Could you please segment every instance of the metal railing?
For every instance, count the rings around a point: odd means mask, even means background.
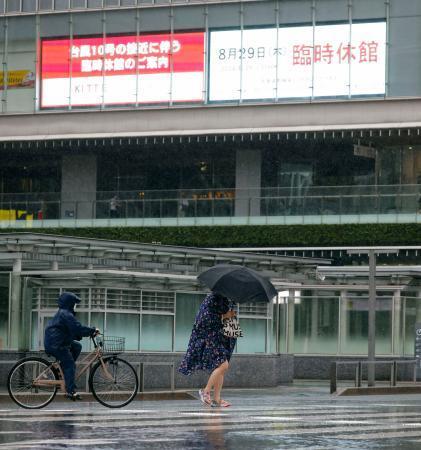
[[[78,193],[66,193],[66,197],[61,197],[61,193],[0,194],[0,221],[84,219],[105,219],[186,218],[205,217],[209,218],[243,216],[241,217],[262,216],[317,216],[377,214],[416,214],[421,212],[421,185],[396,185],[376,186],[333,186],[310,187],[304,190],[296,188],[268,188],[244,190],[226,189],[200,190],[137,191]]]
[[[413,365],[412,384],[417,382],[417,360],[378,360],[374,361],[360,360],[357,361],[336,361],[331,363],[330,372],[330,393],[332,394],[337,391],[338,383],[338,366],[355,366],[354,373],[354,387],[359,388],[363,387],[363,366],[367,367],[370,365],[390,365],[390,371],[389,386],[393,387],[397,386],[398,380],[398,365]]]
[[[115,210],[110,209],[109,201],[94,200],[90,201],[45,201],[41,208],[37,202],[0,202],[0,220],[18,221],[25,220],[101,219],[158,218],[260,216],[309,216],[334,215],[389,214],[416,214],[421,212],[418,206],[418,195],[403,194],[398,196],[392,195],[366,195],[344,196],[336,195],[297,197],[255,197],[236,199],[185,199],[119,200],[119,207]]]

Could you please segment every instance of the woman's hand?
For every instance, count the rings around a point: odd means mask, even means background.
[[[228,318],[228,319],[236,316],[236,311],[232,310],[230,310],[226,313],[221,315],[223,320]]]

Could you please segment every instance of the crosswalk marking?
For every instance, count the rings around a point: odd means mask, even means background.
[[[225,409],[211,409],[198,402],[181,402],[177,404],[166,403],[167,407],[162,408],[162,403],[157,402],[155,409],[148,403],[134,402],[140,409],[132,408],[113,411],[83,402],[72,409],[47,409],[32,411],[18,409],[0,410],[0,449],[32,449],[55,448],[68,441],[61,437],[69,426],[72,430],[72,446],[83,448],[130,448],[134,445],[155,445],[159,448],[170,445],[180,449],[187,447],[191,439],[227,439],[231,442],[253,441],[254,445],[242,449],[255,448],[282,448],[282,437],[295,442],[294,449],[310,447],[301,444],[305,440],[311,443],[311,449],[337,449],[336,440],[358,441],[365,440],[363,448],[370,448],[370,441],[390,439],[401,443],[405,438],[413,444],[421,439],[421,407],[416,404],[370,403],[363,404],[359,402],[338,404],[331,401],[309,402],[305,405],[284,404],[253,407],[245,403]],[[44,430],[54,430],[45,438]],[[141,409],[144,404],[147,408]]]

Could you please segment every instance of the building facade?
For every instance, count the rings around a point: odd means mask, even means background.
[[[1,109],[0,114],[0,228],[125,227],[322,224],[415,223],[420,222],[421,148],[421,49],[420,45],[421,5],[417,0],[273,0],[249,1],[41,0],[0,0]],[[242,319],[250,334],[236,350],[243,353],[363,356],[367,351],[367,283],[349,284],[331,280],[331,284],[306,283],[305,288],[279,286],[279,299],[266,310],[243,310]],[[82,288],[63,280],[63,285],[82,293],[85,300],[81,310],[83,318],[114,333],[130,330],[127,342],[129,351],[178,353],[184,347],[191,318],[202,295],[188,289],[153,289],[125,286],[115,291],[107,284],[96,284],[92,281]],[[404,284],[388,281],[378,287],[378,355],[403,357],[413,355],[412,326],[418,319],[418,291],[402,294]],[[42,283],[31,287],[29,349],[38,351],[45,321],[52,312],[53,300],[63,287]],[[15,349],[10,340],[11,288],[10,268],[1,276],[2,307],[4,348]],[[411,263],[417,263],[417,249],[411,249]],[[162,331],[157,339],[153,333],[158,325]]]
[[[418,221],[419,180],[421,173],[418,105],[421,88],[418,37],[420,9],[418,1],[309,0],[188,2],[84,1],[1,1],[0,50],[3,63],[0,126],[2,164],[0,173],[1,225],[5,227],[33,226],[40,227],[73,226],[109,226],[115,218],[126,226],[162,225],[342,223]]]

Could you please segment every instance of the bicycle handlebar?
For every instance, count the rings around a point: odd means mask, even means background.
[[[97,343],[96,338],[102,334],[100,333],[95,333],[95,334],[90,336],[91,339],[93,343],[95,349],[96,348],[101,344],[99,344]]]

